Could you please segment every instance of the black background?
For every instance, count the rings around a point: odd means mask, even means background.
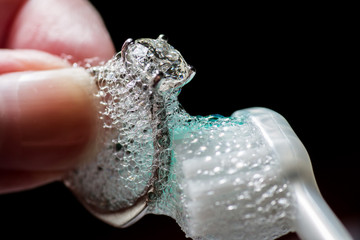
[[[197,5],[180,1],[167,5],[149,1],[145,4],[134,0],[119,5],[114,1],[91,1],[101,14],[117,49],[120,50],[122,43],[128,38],[156,37],[160,34],[167,35],[171,44],[180,51],[189,64],[193,65],[197,70],[196,76],[182,91],[179,98],[184,108],[192,115],[205,115],[217,113],[227,116],[236,110],[256,106],[268,107],[282,114],[289,122],[307,149],[312,160],[314,172],[323,196],[334,211],[356,237],[360,239],[359,159],[358,94],[358,52],[355,51],[358,41],[355,37],[358,30],[354,25],[356,16],[351,10],[353,6],[321,5],[276,6],[257,3],[252,6],[213,1]],[[136,224],[126,229],[115,229],[94,218],[77,202],[69,191],[60,183],[54,183],[34,190],[0,196],[0,232],[4,234],[52,239],[80,237],[86,239],[185,239],[184,234],[172,219],[162,216],[147,216]],[[291,234],[288,239],[297,237]]]

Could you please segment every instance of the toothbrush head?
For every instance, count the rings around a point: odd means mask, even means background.
[[[287,123],[280,115],[268,109],[262,108],[254,108],[235,112],[230,118],[218,117],[206,117],[197,119],[192,126],[177,129],[174,134],[173,148],[175,153],[176,163],[175,171],[178,177],[177,183],[182,191],[178,201],[184,214],[182,219],[177,220],[189,237],[196,239],[274,239],[295,230],[294,223],[296,209],[290,182],[285,176],[287,173],[282,161],[295,161],[294,157],[289,155],[285,157],[277,152],[278,148],[289,147],[284,139],[296,136]],[[275,138],[268,138],[270,134],[277,135],[277,142],[271,141]],[[282,131],[287,128],[287,132]],[[300,153],[304,154],[300,148]]]

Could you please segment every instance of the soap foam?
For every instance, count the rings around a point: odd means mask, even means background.
[[[246,114],[236,117],[209,116],[205,117],[192,117],[181,108],[177,100],[178,88],[163,94],[165,117],[161,125],[168,129],[170,144],[155,154],[159,159],[154,159],[155,152],[154,145],[158,139],[153,138],[164,129],[157,129],[152,123],[151,80],[156,69],[154,56],[171,51],[170,57],[174,58],[174,53],[179,54],[171,47],[161,48],[164,43],[159,40],[144,40],[149,45],[156,45],[157,53],[138,45],[131,46],[136,54],[128,56],[124,62],[117,56],[102,66],[96,68],[99,91],[97,96],[104,107],[99,113],[104,129],[103,147],[94,161],[80,167],[68,175],[65,183],[88,205],[95,206],[100,212],[114,212],[131,206],[152,187],[154,189],[149,195],[147,213],[162,214],[174,217],[188,237],[195,239],[274,239],[293,230],[292,221],[294,214],[293,202],[287,182],[281,175],[279,162],[257,127]],[[179,70],[187,67],[185,61],[181,58]],[[174,76],[174,71],[168,71],[169,77]],[[188,74],[182,70],[177,75]]]

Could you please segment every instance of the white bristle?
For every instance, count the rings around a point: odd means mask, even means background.
[[[224,124],[220,126],[193,129],[183,133],[174,142],[175,156],[178,162],[183,178],[180,182],[183,193],[184,208],[187,215],[187,223],[183,228],[189,237],[197,239],[273,239],[294,230],[292,225],[294,214],[293,202],[287,182],[280,174],[280,164],[271,146],[267,142],[260,130],[249,117],[241,124]]]

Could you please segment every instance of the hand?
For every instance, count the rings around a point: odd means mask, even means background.
[[[86,71],[79,68],[72,68],[70,63],[81,61],[87,58],[98,57],[98,60],[106,60],[112,57],[114,53],[114,48],[109,35],[99,15],[93,7],[86,0],[0,0],[0,58],[0,193],[16,191],[32,188],[61,178],[63,174],[81,161],[88,159],[94,144],[96,136],[96,107],[93,98],[93,88],[90,77]],[[60,56],[64,54],[72,56],[70,62],[63,60]]]

